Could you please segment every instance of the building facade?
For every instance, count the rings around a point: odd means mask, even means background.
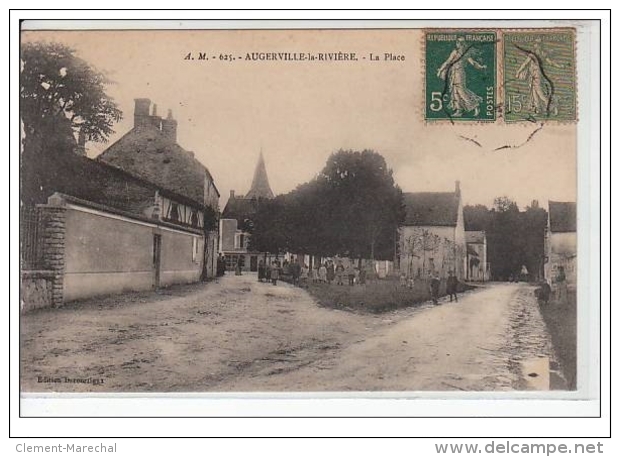
[[[467,258],[466,267],[466,279],[469,281],[485,281],[489,279],[490,271],[490,266],[487,260],[487,240],[485,231],[466,231],[465,233]]]
[[[545,249],[546,261],[544,271],[546,279],[553,282],[558,275],[561,269],[564,271],[567,285],[575,287],[577,279],[577,211],[575,202],[559,202],[549,201],[548,222],[548,227],[545,239]]]
[[[151,109],[151,100],[139,97],[135,102],[133,128],[99,155],[96,160],[122,170],[132,175],[183,196],[193,204],[182,204],[159,195],[153,209],[156,217],[165,222],[185,224],[202,230],[204,235],[203,270],[202,275],[203,279],[212,278],[216,273],[217,251],[218,233],[217,214],[219,210],[219,193],[212,176],[206,166],[196,159],[193,152],[185,150],[177,142],[177,123],[169,109],[166,119],[157,115],[157,105],[153,104]]]
[[[405,206],[405,221],[399,229],[395,268],[402,274],[412,277],[426,277],[434,272],[442,276],[446,276],[450,270],[454,271],[459,279],[466,279],[466,247],[463,212],[463,207],[459,182],[457,180],[454,192],[434,192],[404,193],[403,198]]]
[[[151,115],[149,99],[137,99],[134,120],[134,128],[94,160],[79,152],[84,146],[82,137],[75,147],[67,146],[44,154],[30,166],[30,182],[25,184],[38,190],[21,210],[20,235],[22,251],[22,310],[59,305],[68,301],[109,294],[151,289],[178,283],[188,283],[215,276],[217,257],[217,211],[219,194],[209,170],[176,143],[176,123],[170,112],[166,119],[158,118],[155,107]]]

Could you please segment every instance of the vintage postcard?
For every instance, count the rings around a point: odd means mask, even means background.
[[[284,393],[492,393],[578,391],[596,361],[578,358],[578,316],[599,304],[577,302],[584,279],[578,273],[578,234],[589,222],[578,218],[578,87],[579,30],[568,23],[536,29],[490,21],[483,27],[436,23],[390,28],[159,30],[113,29],[38,30],[25,21],[21,32],[20,381],[21,393]]]

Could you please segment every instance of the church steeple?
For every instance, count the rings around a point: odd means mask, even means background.
[[[263,155],[261,150],[255,170],[252,183],[251,188],[245,197],[246,199],[259,198],[266,198],[270,199],[275,197],[270,187]]]

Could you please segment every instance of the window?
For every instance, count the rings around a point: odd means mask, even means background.
[[[245,234],[243,233],[236,233],[235,235],[234,248],[237,249],[245,249],[246,238],[247,238]]]
[[[177,221],[179,221],[179,216],[178,205],[173,203],[170,208],[170,214],[169,218],[172,220]]]
[[[192,260],[193,262],[197,262],[198,256],[198,238],[196,237],[192,237]]]

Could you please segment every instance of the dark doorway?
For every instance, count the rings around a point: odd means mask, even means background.
[[[153,286],[155,289],[159,288],[160,282],[161,255],[161,235],[155,234],[153,236],[153,260],[154,282]]]

